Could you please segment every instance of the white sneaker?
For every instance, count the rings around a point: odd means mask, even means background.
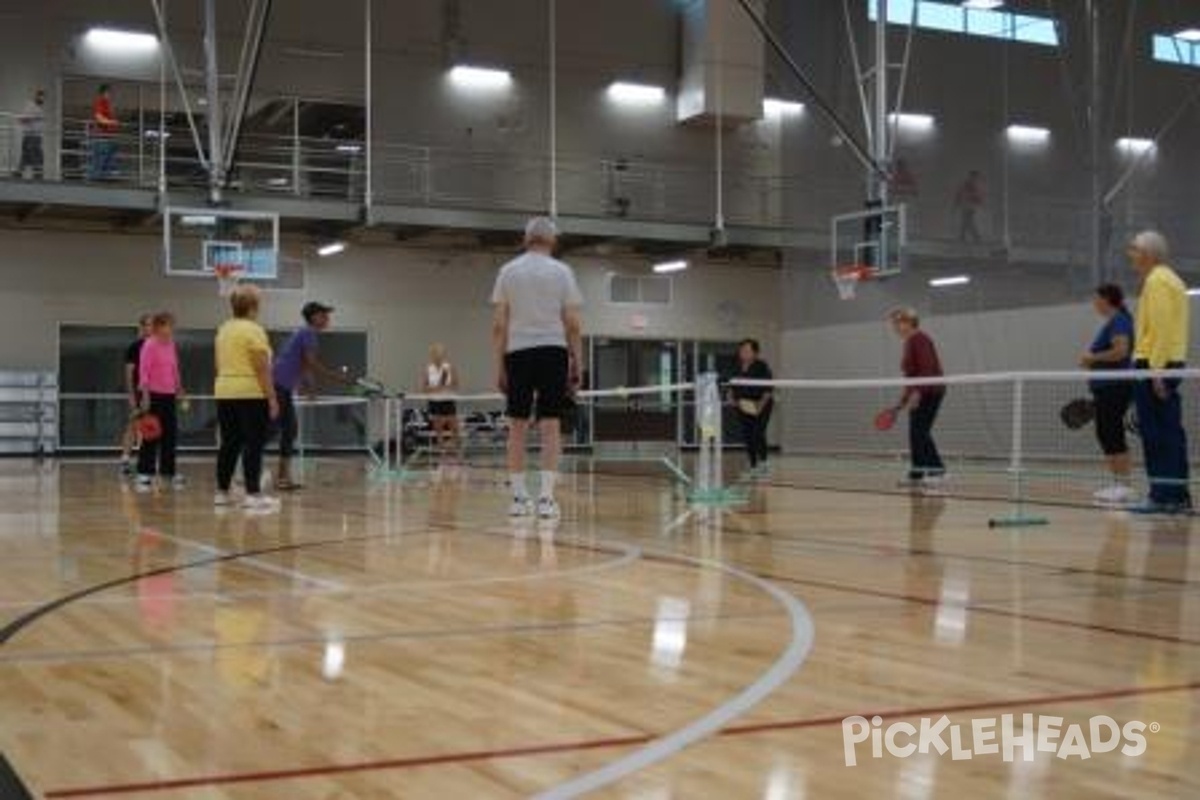
[[[924,477],[920,480],[919,485],[920,490],[923,494],[930,495],[938,495],[945,494],[947,490],[947,482],[945,476],[941,475],[932,475]]]
[[[233,499],[228,492],[218,492],[214,496],[213,505],[218,508],[225,508],[233,505]]]
[[[528,498],[520,497],[514,497],[509,510],[509,516],[514,518],[527,517],[533,515],[533,504]]]
[[[547,520],[553,520],[560,518],[560,510],[558,505],[554,498],[550,497],[541,497],[537,502],[537,515],[540,519]]]
[[[153,487],[153,477],[146,475],[139,475],[136,480],[135,488],[138,493],[149,493]]]
[[[1132,488],[1123,484],[1115,484],[1103,488],[1094,492],[1093,498],[1097,503],[1105,505],[1123,505],[1133,502],[1136,498],[1136,494]]]
[[[281,503],[278,499],[261,494],[256,495],[249,495],[243,500],[242,507],[245,511],[252,513],[263,513],[263,514],[276,512],[281,509]]]

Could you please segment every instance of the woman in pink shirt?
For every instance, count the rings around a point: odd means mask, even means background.
[[[146,492],[151,488],[155,473],[172,482],[175,489],[183,488],[182,478],[176,474],[177,408],[178,401],[185,400],[180,374],[177,349],[173,337],[174,318],[170,313],[161,312],[154,315],[151,322],[151,334],[141,346],[139,365],[139,388],[141,410],[155,415],[161,423],[162,435],[158,440],[143,443],[139,451],[137,489]]]

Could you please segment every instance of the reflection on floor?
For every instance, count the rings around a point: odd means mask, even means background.
[[[1145,519],[1081,508],[1044,508],[1049,527],[990,532],[986,520],[1006,510],[1002,502],[802,488],[786,462],[752,488],[749,503],[725,513],[691,514],[667,474],[578,471],[563,477],[561,523],[511,524],[498,471],[449,465],[411,481],[375,481],[357,460],[310,464],[306,492],[287,497],[278,516],[213,511],[207,463],[189,464],[189,490],[138,495],[121,486],[109,464],[0,462],[0,656],[0,749],[28,785],[47,797],[364,798],[574,797],[588,779],[589,796],[652,798],[1168,798],[1200,795],[1200,567],[1190,561],[1191,519]]]

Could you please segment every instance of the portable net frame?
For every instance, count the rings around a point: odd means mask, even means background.
[[[906,388],[944,387],[945,391],[933,434],[947,471],[947,482],[938,487],[940,494],[1012,503],[1010,513],[993,517],[995,525],[1030,524],[1045,521],[1037,506],[1098,506],[1096,493],[1116,485],[1128,485],[1132,501],[1140,502],[1152,487],[1190,486],[1196,480],[1172,467],[1147,466],[1143,445],[1148,424],[1161,432],[1165,401],[1152,398],[1154,379],[1162,379],[1170,386],[1170,403],[1181,403],[1184,434],[1170,434],[1186,452],[1187,464],[1200,464],[1200,432],[1186,430],[1200,404],[1200,369],[1150,372],[1013,372],[950,376],[934,379],[783,380],[747,383],[772,387],[783,426],[785,459],[776,464],[775,481],[797,487],[836,491],[893,493],[910,491],[909,417],[903,411],[894,429],[877,430],[874,423],[881,410],[896,407]],[[1135,467],[1127,480],[1111,475],[1092,420],[1080,425],[1063,417],[1065,408],[1091,396],[1094,384],[1122,387],[1130,401],[1118,411],[1117,422]]]

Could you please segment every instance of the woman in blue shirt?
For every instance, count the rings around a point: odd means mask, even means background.
[[[1101,448],[1107,459],[1112,478],[1112,484],[1097,491],[1094,496],[1098,502],[1106,504],[1122,504],[1130,502],[1135,496],[1130,484],[1131,462],[1125,435],[1125,416],[1132,400],[1133,382],[1123,380],[1093,380],[1088,384],[1095,402],[1095,430]],[[1124,294],[1120,287],[1113,284],[1105,284],[1098,287],[1093,297],[1093,307],[1105,321],[1088,350],[1081,358],[1081,365],[1087,369],[1104,370],[1125,370],[1131,368],[1134,339],[1134,322],[1124,303]]]

